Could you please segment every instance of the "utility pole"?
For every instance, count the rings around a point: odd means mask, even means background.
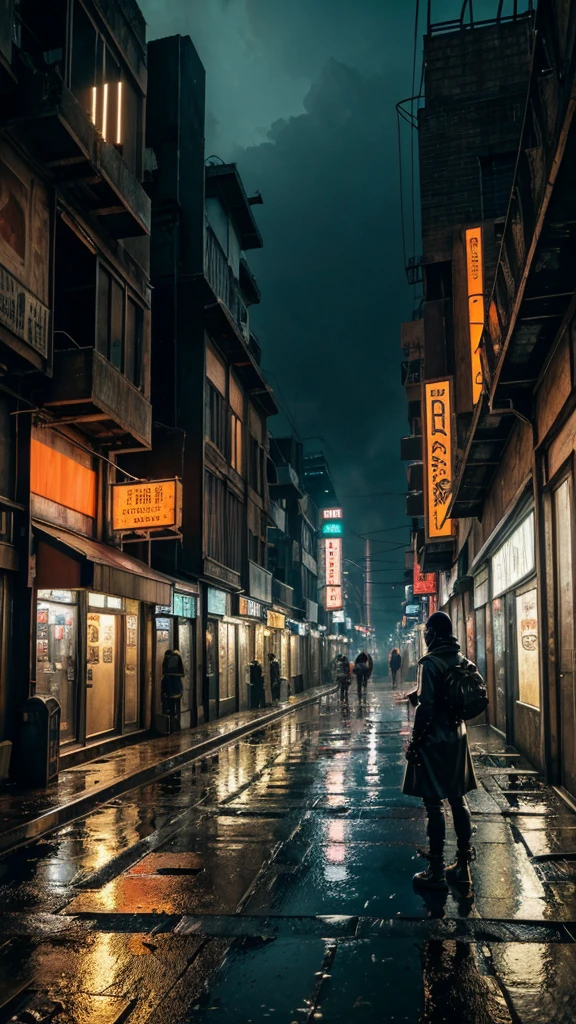
[[[370,549],[371,545],[370,539],[366,538],[365,543],[365,607],[366,625],[369,630],[372,624],[371,621],[371,559]]]

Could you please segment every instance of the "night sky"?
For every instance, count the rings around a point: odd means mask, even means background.
[[[263,350],[262,362],[285,415],[269,421],[272,434],[292,432],[291,418],[303,439],[322,434],[323,439],[306,442],[306,452],[325,449],[351,532],[388,530],[373,535],[375,556],[390,561],[373,562],[375,626],[390,630],[400,609],[380,580],[402,580],[403,551],[391,547],[408,542],[408,522],[404,515],[405,469],[399,458],[399,438],[408,431],[405,397],[400,380],[400,323],[413,317],[414,296],[405,279],[400,212],[396,103],[412,93],[415,3],[387,0],[140,0],[150,38],[176,33],[191,35],[207,72],[207,153],[237,161],[248,193],[261,190],[265,205],[254,208],[264,239],[264,250],[247,254],[262,291],[262,304],[252,309],[252,323]],[[461,0],[432,3],[434,21],[460,15]],[[475,17],[494,14],[497,0],[475,1]],[[361,560],[364,545],[351,533],[347,546],[350,557]],[[421,249],[408,222],[407,256]],[[409,174],[409,131],[403,131],[403,146]],[[417,61],[416,84],[420,82],[421,62]],[[400,601],[403,587],[394,591]]]

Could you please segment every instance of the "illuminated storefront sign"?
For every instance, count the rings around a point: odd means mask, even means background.
[[[281,629],[285,629],[286,620],[286,616],[283,614],[278,612],[267,610],[267,626],[271,628]]]
[[[485,313],[484,302],[483,249],[482,244],[482,228],[466,229],[466,249],[468,304],[472,386],[472,400],[474,406],[481,396],[483,379],[480,347],[484,324]]]
[[[179,528],[182,520],[182,487],[180,481],[176,479],[112,485],[112,511],[113,527],[114,531],[148,530],[172,528]]]
[[[322,524],[322,536],[336,536],[341,537],[343,534],[343,523],[340,521],[327,521]]]
[[[530,513],[527,517],[494,554],[492,560],[492,597],[494,598],[511,589],[521,580],[535,571],[535,544],[534,513]]]
[[[424,385],[426,426],[425,432],[426,516],[426,529],[428,538],[448,537],[452,535],[452,521],[447,517],[452,491],[452,425],[451,402],[451,379],[441,381],[429,382]]]
[[[210,587],[208,589],[208,613],[218,615],[227,615],[227,593]]]
[[[437,593],[436,578],[436,573],[422,573],[420,565],[415,560],[414,565],[413,594],[421,595],[433,595]]]
[[[326,520],[343,519],[343,512],[341,508],[329,508],[321,511],[321,516],[322,520]]]
[[[249,598],[243,597],[239,597],[239,614],[243,616],[262,619],[263,615],[263,609],[261,604]]]
[[[342,586],[327,586],[326,591],[326,610],[336,611],[339,610],[343,607],[342,592]]]

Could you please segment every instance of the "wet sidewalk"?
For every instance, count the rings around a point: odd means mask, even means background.
[[[455,890],[425,898],[412,888],[412,875],[423,866],[416,849],[425,843],[422,803],[400,793],[409,723],[407,707],[395,704],[387,682],[371,684],[366,703],[342,707],[331,694],[237,740],[214,755],[107,802],[79,820],[0,859],[0,1024],[28,1009],[57,1024],[309,1024],[572,1024],[576,981],[576,817],[528,764],[488,728],[471,729],[471,741],[481,787],[469,797],[474,827],[474,897],[465,898]]]
[[[191,761],[208,755],[224,745],[267,725],[331,692],[331,687],[322,686],[310,689],[277,706],[241,712],[197,728],[139,741],[87,762],[61,771],[57,781],[44,790],[30,791],[8,784],[0,788],[0,853],[43,835],[57,827],[84,815],[92,808],[131,789],[158,778]]]

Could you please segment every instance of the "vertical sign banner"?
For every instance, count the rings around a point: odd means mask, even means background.
[[[452,521],[447,517],[452,491],[452,433],[451,378],[442,381],[428,382],[424,384],[425,432],[425,504],[427,537],[432,538],[448,537],[452,535]]]
[[[326,608],[330,610],[339,610],[343,607],[342,600],[342,539],[335,537],[325,538],[324,544],[325,560],[326,602]]]
[[[466,250],[468,305],[472,385],[472,400],[474,407],[480,397],[482,390],[483,378],[480,348],[485,319],[482,229],[479,227],[466,230]]]
[[[436,580],[436,573],[422,573],[420,565],[414,560],[413,595],[435,595],[437,591]]]

